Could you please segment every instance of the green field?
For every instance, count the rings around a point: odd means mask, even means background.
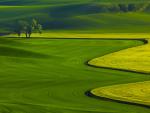
[[[34,113],[49,113],[54,112],[77,113],[90,113],[88,112],[97,113],[142,113],[140,112],[148,113],[150,112],[149,108],[145,108],[140,106],[117,103],[112,101],[100,100],[86,96],[85,93],[87,91],[97,87],[104,86],[141,81],[150,80],[150,76],[146,76],[141,74],[135,74],[127,72],[116,71],[96,68],[90,67],[85,64],[88,60],[98,56],[100,56],[116,51],[130,47],[135,46],[142,44],[142,41],[128,40],[109,40],[87,39],[89,40],[81,39],[33,39],[29,40],[23,39],[11,39],[1,38],[0,41],[0,74],[0,85],[1,83],[0,92],[0,112],[3,113]]]

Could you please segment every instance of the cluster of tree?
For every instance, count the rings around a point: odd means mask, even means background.
[[[35,19],[32,19],[32,21],[27,21],[21,20],[17,21],[16,25],[15,26],[14,32],[17,34],[18,34],[19,38],[23,32],[24,35],[25,33],[26,38],[30,38],[32,33],[35,32],[37,32],[41,34],[42,32],[42,25],[38,23],[39,22]]]
[[[140,8],[139,5],[140,4],[119,4],[119,7],[121,11],[126,12],[136,11]]]
[[[138,4],[130,3],[125,3],[119,4],[121,3],[115,4],[99,4],[95,3],[94,5],[94,3],[91,5],[92,6],[85,9],[89,10],[95,12],[95,11],[99,12],[103,12],[101,13],[106,12],[131,12],[140,11],[140,9],[146,10],[145,9],[146,7],[150,5],[149,4],[145,4],[139,3],[140,4],[136,3]]]
[[[120,4],[114,5],[108,9],[110,9],[110,11],[117,12],[132,12],[137,11],[141,8],[139,7],[142,7],[142,4],[135,4],[129,3],[131,4]]]

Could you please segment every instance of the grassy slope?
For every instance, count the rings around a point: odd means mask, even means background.
[[[0,70],[0,85],[1,83],[0,92],[0,111],[7,113],[11,111],[14,112],[23,112],[28,113],[32,112],[41,113],[51,112],[80,113],[90,113],[88,112],[97,113],[135,113],[150,113],[149,109],[138,106],[124,104],[102,100],[93,99],[85,95],[85,91],[86,91],[99,86],[105,86],[118,84],[123,83],[136,82],[140,81],[149,80],[150,77],[139,74],[127,73],[119,71],[115,71],[103,69],[93,68],[83,64],[88,60],[94,57],[99,56],[122,49],[141,44],[142,43],[138,41],[110,40],[96,40],[92,39],[88,40],[78,39],[45,39],[17,40],[13,40],[1,38],[0,41],[0,48],[4,51],[0,51],[0,63],[1,61]]]
[[[103,87],[92,90],[92,93],[97,96],[108,98],[115,99],[113,100],[118,100],[128,102],[142,104],[150,106],[150,98],[149,100],[150,94],[150,88],[149,90],[150,85],[150,81],[146,81],[144,82],[131,83],[127,84],[116,85],[105,87]]]
[[[69,30],[73,32],[77,31],[80,32],[80,31],[85,32],[95,32],[99,33],[110,32],[127,32],[125,33],[132,32],[149,32],[150,20],[150,16],[148,12],[149,12],[149,8],[146,9],[146,12],[125,13],[121,12],[120,13],[104,12],[100,5],[101,3],[108,2],[107,0],[101,1],[87,1],[83,0],[79,2],[75,1],[71,1],[64,0],[54,3],[49,3],[54,1],[50,0],[51,1],[42,1],[40,0],[35,2],[31,0],[29,0],[30,2],[26,1],[28,4],[24,3],[25,1],[17,2],[19,1],[14,2],[13,0],[12,4],[13,3],[18,3],[18,6],[11,4],[11,0],[4,5],[12,5],[14,6],[0,6],[0,27],[1,29],[12,28],[14,27],[14,23],[18,20],[22,19],[26,19],[37,18],[44,27],[45,29],[52,30],[56,30],[67,31]],[[114,1],[108,1],[111,2],[107,7],[108,8],[114,3],[118,3]],[[131,1],[136,4],[137,1]],[[3,0],[0,3],[2,5]],[[24,5],[25,6],[20,6],[20,5]],[[34,7],[33,5],[32,3],[34,3]],[[146,1],[143,2],[146,3]]]

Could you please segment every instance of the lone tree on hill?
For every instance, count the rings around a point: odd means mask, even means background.
[[[39,22],[35,19],[32,19],[31,23],[29,20],[29,22],[27,21],[22,21],[22,20],[17,22],[16,24],[15,31],[14,29],[15,33],[17,33],[19,37],[20,37],[22,33],[24,33],[26,37],[26,38],[30,38],[32,33],[35,32],[37,32],[41,34],[42,32],[42,25],[38,23]]]

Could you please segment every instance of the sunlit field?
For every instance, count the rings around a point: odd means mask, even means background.
[[[133,71],[137,72],[150,73],[150,52],[149,50],[150,46],[149,41],[150,41],[148,38],[148,43],[144,45],[136,47],[131,48],[117,52],[106,55],[102,57],[96,58],[90,61],[89,64],[101,67],[106,67],[119,69]]]
[[[145,44],[134,47],[109,54],[93,59],[88,62],[89,64],[93,66],[106,68],[120,70],[126,71],[130,71],[148,74],[150,73],[150,64],[149,66],[150,58],[150,52],[149,50],[150,46],[149,42],[150,40],[148,39],[144,39],[148,41],[144,43]],[[139,83],[134,83],[122,85],[111,86],[99,88],[93,90],[90,92],[97,96],[104,97],[112,99],[117,100],[134,103],[142,104],[147,105],[149,106],[150,104],[149,95],[150,97],[149,92],[150,82],[143,82]]]
[[[147,81],[143,82],[133,83],[125,84],[117,85],[104,87],[98,88],[91,91],[94,95],[102,97],[111,98],[111,99],[123,101],[128,102],[147,105],[149,106],[150,104],[150,98],[149,100],[150,94],[150,81]]]
[[[73,31],[75,32],[69,31],[71,32],[67,31],[52,31],[54,32],[48,31],[44,31],[46,32],[41,33],[43,34],[35,33],[32,34],[32,38],[98,38],[103,39],[101,38],[106,39],[104,38],[108,39],[106,38],[111,39],[117,39],[115,38],[122,39],[143,39],[148,38],[150,37],[150,33],[94,33],[86,32],[88,33],[82,32],[84,33],[77,31],[79,32],[75,31],[77,32]],[[9,34],[11,35],[7,35],[7,37],[14,38],[18,37],[17,36],[16,34]],[[20,38],[25,38],[25,36],[23,33]]]
[[[124,104],[102,100],[95,99],[86,95],[87,91],[94,88],[99,87],[118,84],[125,83],[143,81],[149,79],[150,81],[150,76],[144,76],[140,74],[127,73],[119,71],[115,71],[90,67],[85,64],[88,60],[98,56],[102,56],[106,54],[142,44],[142,41],[128,40],[103,40],[87,39],[89,40],[81,39],[28,39],[0,38],[0,78],[0,108],[1,112],[9,113],[9,111],[15,112],[32,113],[39,113],[54,112],[79,113],[86,113],[109,112],[113,113],[115,111],[119,113],[140,113],[142,112],[149,113],[149,109],[138,106]]]

